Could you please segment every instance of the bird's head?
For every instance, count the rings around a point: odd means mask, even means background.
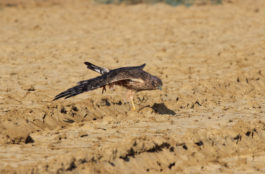
[[[154,89],[157,89],[162,90],[162,86],[163,84],[161,80],[157,77],[154,76],[152,82],[152,87],[153,85]]]

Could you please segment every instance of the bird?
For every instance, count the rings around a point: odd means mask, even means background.
[[[86,80],[81,81],[77,83],[77,85],[64,91],[60,93],[54,97],[53,101],[57,100],[61,98],[65,98],[66,99],[88,91],[91,91],[102,87],[102,95],[106,90],[106,86],[110,86],[108,87],[111,88],[115,85],[124,87],[128,89],[128,97],[130,100],[132,106],[132,110],[136,110],[133,100],[133,98],[136,92],[147,90],[155,90],[159,89],[162,90],[162,83],[161,79],[143,70],[146,65],[147,64],[143,64],[139,66],[123,67],[111,70],[106,68],[97,66],[89,62],[84,62],[87,68],[100,74],[100,76]]]

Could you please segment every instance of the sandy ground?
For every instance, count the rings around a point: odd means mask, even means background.
[[[242,0],[217,6],[195,6],[188,8],[183,6],[173,7],[163,4],[149,5],[143,4],[127,6],[123,5],[103,5],[88,1],[39,1],[9,1],[0,2],[0,157],[0,173],[155,173],[265,173],[265,9],[265,1]],[[149,91],[137,93],[135,100],[137,111],[131,111],[129,103],[125,101],[126,90],[118,87],[102,95],[100,89],[65,100],[51,101],[55,95],[83,80],[94,77],[96,73],[88,70],[82,62],[90,61],[98,65],[110,68],[147,64],[145,70],[161,78],[164,84],[162,91]]]

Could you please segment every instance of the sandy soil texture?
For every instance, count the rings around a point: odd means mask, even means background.
[[[147,5],[141,4],[128,6],[124,5],[104,5],[85,0],[71,1],[16,1],[9,0],[0,2],[0,173],[167,173],[265,173],[265,9],[265,0],[245,0],[229,2],[215,6],[172,7],[164,4]],[[100,89],[65,100],[52,101],[53,97],[60,92],[75,85],[79,81],[94,77],[98,74],[87,69],[83,62],[89,61],[97,65],[112,68],[147,64],[145,70],[163,79],[163,90],[140,92],[135,96],[136,111],[131,111],[130,106],[125,97],[127,90],[117,87],[102,94]]]

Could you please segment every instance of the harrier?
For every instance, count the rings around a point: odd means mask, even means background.
[[[122,86],[129,89],[129,98],[132,104],[132,109],[135,110],[135,106],[133,101],[133,97],[135,93],[140,91],[147,90],[153,90],[160,89],[161,91],[162,86],[162,82],[159,78],[148,73],[143,70],[145,64],[138,66],[128,67],[124,67],[111,70],[107,69],[108,68],[99,67],[88,62],[84,62],[88,69],[95,71],[101,74],[100,76],[91,79],[78,82],[77,86],[72,87],[54,97],[54,100],[56,100],[64,97],[66,99],[88,91],[94,90],[98,88],[102,88],[102,94],[106,90],[106,86],[112,87],[115,85]]]

